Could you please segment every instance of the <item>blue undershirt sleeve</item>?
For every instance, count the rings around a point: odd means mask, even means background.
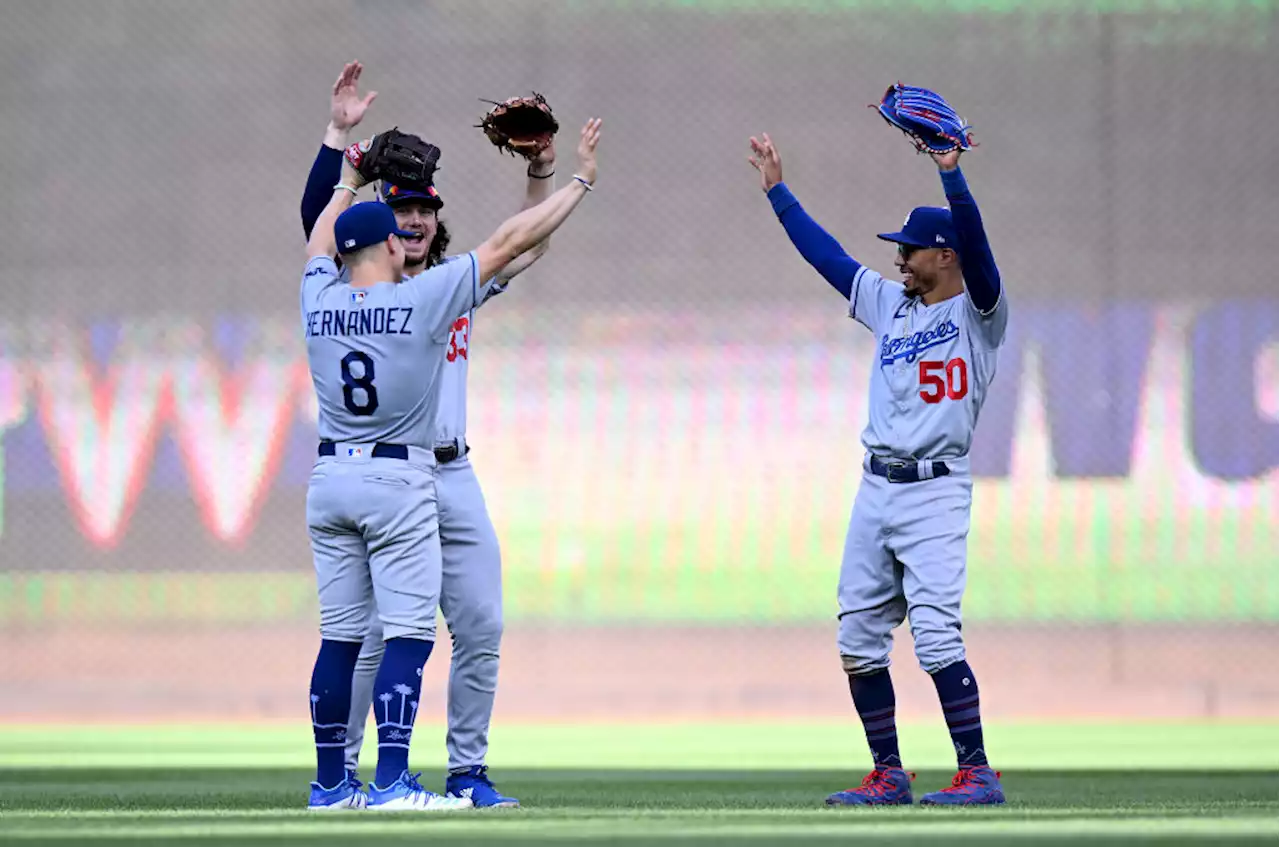
[[[308,176],[301,203],[301,216],[305,237],[309,239],[315,223],[333,195],[334,187],[341,178],[343,151],[322,145]]]
[[[960,169],[939,172],[952,213],[952,217],[960,247],[959,251],[965,285],[971,301],[982,315],[990,314],[999,303],[1001,288],[1000,275],[988,242],[979,210]]]
[[[851,299],[854,277],[861,267],[860,263],[850,257],[838,242],[810,217],[784,183],[778,183],[769,190],[768,197],[775,213],[793,243],[804,259],[820,273],[826,281],[847,300]]]

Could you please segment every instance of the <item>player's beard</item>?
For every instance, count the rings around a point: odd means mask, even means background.
[[[407,277],[416,275],[421,273],[427,269],[430,256],[430,251],[428,248],[420,257],[412,256],[407,253],[405,258],[403,276]]]
[[[923,288],[919,278],[912,274],[904,280],[904,293],[907,298],[916,298],[922,296],[923,292]]]
[[[415,241],[405,240],[406,256],[405,263],[407,267],[424,265],[430,253],[430,239],[423,238],[421,241]]]

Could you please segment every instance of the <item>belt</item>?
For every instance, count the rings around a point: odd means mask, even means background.
[[[884,461],[872,455],[869,461],[869,468],[872,473],[885,478],[891,483],[912,483],[951,474],[950,468],[942,460],[924,460],[916,462]]]
[[[470,450],[469,445],[466,445],[464,450],[460,454],[458,444],[456,441],[446,446],[438,446],[434,448],[434,453],[437,463],[444,464],[454,461],[461,455],[468,455]]]
[[[372,458],[388,458],[404,460],[408,460],[409,456],[408,447],[401,445],[378,443],[373,446],[371,453]],[[318,456],[336,456],[336,445],[332,442],[320,442],[318,449]]]

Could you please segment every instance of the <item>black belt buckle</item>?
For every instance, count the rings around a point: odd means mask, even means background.
[[[435,447],[434,453],[437,463],[442,464],[446,464],[458,459],[460,454],[458,446],[455,441],[451,445]],[[466,455],[470,451],[469,444],[461,455]]]
[[[919,481],[918,474],[914,465],[910,466],[902,462],[890,462],[884,463],[885,473],[885,478],[891,483],[899,484]]]

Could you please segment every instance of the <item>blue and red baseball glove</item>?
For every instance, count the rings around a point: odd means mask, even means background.
[[[966,152],[976,145],[970,132],[970,127],[941,96],[929,89],[898,83],[889,87],[876,108],[888,123],[899,129],[910,138],[920,153],[946,153],[958,149]]]

